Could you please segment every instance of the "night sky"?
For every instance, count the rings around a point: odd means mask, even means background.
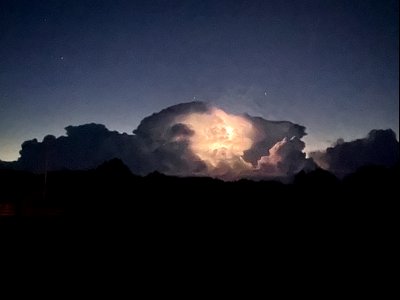
[[[105,124],[110,130],[131,133],[143,118],[170,105],[196,100],[210,102],[230,112],[257,115],[270,120],[288,120],[307,126],[306,150],[324,148],[339,138],[347,140],[365,136],[372,128],[391,128],[399,134],[399,39],[398,1],[352,1],[302,0],[252,1],[122,1],[0,0],[0,160],[16,160],[22,141],[35,138],[42,139],[46,134],[62,135],[66,126],[93,122]]]

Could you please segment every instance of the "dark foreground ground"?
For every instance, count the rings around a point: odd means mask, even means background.
[[[3,247],[12,243],[4,242],[7,225],[17,229],[14,238],[27,244],[19,248],[21,254],[14,263],[30,257],[41,262],[55,255],[57,264],[69,265],[69,257],[81,257],[83,261],[78,267],[87,266],[93,272],[102,274],[104,268],[112,266],[116,272],[140,273],[142,278],[156,273],[165,278],[170,278],[172,271],[206,274],[207,281],[220,282],[223,274],[248,278],[255,284],[274,286],[282,296],[288,293],[321,299],[328,296],[357,298],[361,295],[385,297],[397,283],[394,275],[399,266],[398,255],[398,167],[388,169],[376,167],[367,167],[341,181],[323,170],[297,175],[293,183],[287,185],[276,182],[255,182],[251,181],[225,182],[208,178],[178,178],[155,174],[144,177],[133,176],[122,164],[113,161],[91,171],[75,171],[49,172],[47,176],[9,170],[0,170],[0,226],[3,237]],[[190,277],[186,277],[184,283],[190,285]]]
[[[271,220],[279,222],[294,220],[304,222],[308,220],[338,223],[354,220],[374,220],[387,221],[397,203],[397,181],[399,168],[366,167],[342,180],[323,170],[317,170],[307,174],[301,173],[296,176],[292,184],[286,184],[270,181],[257,182],[246,180],[227,182],[209,178],[182,178],[166,176],[156,173],[143,177],[135,176],[117,159],[104,164],[95,170],[85,171],[70,171],[50,172],[46,175],[10,170],[0,170],[0,216],[34,216],[80,218],[113,218],[154,219],[167,221],[180,220],[205,222],[215,220],[234,220],[240,222],[267,222]]]

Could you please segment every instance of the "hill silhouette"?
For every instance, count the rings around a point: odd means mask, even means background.
[[[300,172],[289,185],[273,181],[253,181],[244,179],[230,182],[204,177],[180,177],[168,176],[155,172],[143,177],[135,175],[118,159],[113,159],[92,170],[80,171],[56,171],[43,174],[37,174],[4,168],[0,170],[0,181],[2,185],[0,195],[0,205],[1,215],[30,216],[48,216],[52,215],[73,217],[120,216],[129,217],[139,213],[158,215],[160,219],[168,219],[174,216],[196,218],[202,215],[219,215],[223,217],[235,216],[249,220],[255,216],[263,219],[271,217],[276,220],[277,215],[267,216],[272,212],[292,214],[297,220],[301,214],[324,214],[320,217],[331,217],[338,213],[341,215],[368,208],[375,214],[374,208],[391,207],[396,201],[396,181],[399,171],[398,165],[391,168],[372,166],[362,168],[341,180],[327,171],[319,169],[309,172]]]
[[[139,249],[139,254],[164,257],[174,252],[179,254],[188,249],[196,249],[196,258],[204,253],[216,257],[224,257],[234,249],[236,254],[245,253],[242,259],[249,259],[255,267],[261,261],[273,262],[276,272],[285,272],[290,267],[299,276],[306,270],[315,270],[316,274],[330,274],[353,283],[354,275],[365,283],[383,272],[381,265],[390,265],[394,257],[394,239],[397,221],[397,180],[399,173],[398,165],[392,168],[371,166],[362,168],[348,177],[339,180],[329,172],[319,169],[306,173],[301,171],[289,185],[276,181],[254,181],[246,179],[230,182],[204,177],[174,177],[155,172],[143,177],[132,174],[120,160],[113,159],[92,170],[82,171],[59,171],[40,174],[4,169],[0,170],[0,223],[26,223],[19,232],[40,243],[53,245],[55,240],[60,241],[60,249],[67,249],[72,245],[81,251],[84,246],[91,250],[89,256],[105,246],[118,251],[114,256],[123,264]],[[354,270],[348,273],[342,270]],[[320,281],[324,283],[325,276]]]

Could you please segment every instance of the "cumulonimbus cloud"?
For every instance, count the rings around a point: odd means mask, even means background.
[[[77,126],[68,126],[64,137],[46,136],[41,143],[35,139],[23,143],[20,157],[16,164],[18,168],[38,172],[49,170],[72,169],[87,169],[94,168],[103,162],[118,157],[136,174],[144,175],[156,171],[171,175],[186,176],[210,176],[230,180],[241,178],[288,178],[302,170],[308,170],[316,167],[313,159],[307,158],[303,151],[305,144],[301,139],[306,135],[305,127],[288,121],[269,121],[262,118],[248,115],[234,115],[201,102],[192,102],[172,106],[143,119],[133,134],[123,134],[109,130],[102,124],[89,124]],[[331,167],[338,164],[336,150],[329,150],[323,155],[313,157],[323,165],[328,160]],[[387,146],[387,139],[383,144]]]
[[[373,165],[391,167],[399,162],[399,142],[397,141],[395,132],[390,129],[385,130],[371,130],[368,135],[364,138],[348,142],[343,141],[343,139],[340,139],[332,146],[323,151],[318,151],[310,153],[310,157],[312,157],[317,164],[338,176],[341,177],[354,172],[362,166]]]

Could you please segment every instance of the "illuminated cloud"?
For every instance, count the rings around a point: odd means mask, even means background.
[[[305,153],[302,152],[305,146],[304,142],[302,142],[299,138],[294,137],[290,139],[285,138],[281,141],[275,144],[270,150],[269,155],[261,157],[258,162],[257,169],[260,170],[260,173],[267,175],[283,176],[296,174],[303,169],[306,165],[307,161],[305,157]]]
[[[251,169],[251,164],[243,159],[244,152],[252,147],[254,135],[254,129],[251,122],[245,118],[240,116],[230,115],[220,109],[212,108],[206,113],[192,113],[181,117],[176,120],[186,125],[192,130],[193,134],[188,138],[190,150],[206,164],[210,174],[218,173],[220,169],[234,170]]]
[[[287,177],[302,169],[305,164],[304,143],[299,140],[305,135],[305,127],[288,122],[273,122],[247,115],[232,115],[218,108],[212,107],[200,102],[194,102],[175,105],[143,119],[133,135],[123,134],[108,130],[104,125],[94,124],[66,127],[67,135],[60,137],[48,136],[41,142],[34,140],[25,142],[22,146],[21,155],[18,164],[20,168],[38,172],[46,170],[73,169],[88,169],[93,168],[105,161],[116,157],[122,159],[134,173],[143,175],[155,171],[181,176],[210,176],[230,180],[246,177],[257,178]]]
[[[143,119],[133,134],[121,134],[115,131],[110,131],[102,124],[89,124],[77,126],[68,126],[64,137],[47,136],[39,143],[36,139],[23,143],[20,158],[16,163],[18,168],[37,172],[48,170],[75,169],[87,169],[94,168],[105,161],[114,158],[119,158],[136,174],[144,175],[154,171],[158,171],[169,175],[186,176],[210,176],[228,180],[234,180],[242,178],[263,179],[279,179],[286,180],[302,170],[310,170],[316,167],[315,161],[322,167],[340,175],[354,171],[360,166],[373,163],[377,164],[390,165],[398,160],[398,143],[393,131],[371,131],[367,138],[351,142],[341,142],[323,152],[315,152],[311,154],[313,159],[308,159],[303,151],[306,144],[300,139],[306,135],[305,127],[286,121],[277,122],[247,115],[234,115],[200,102],[194,102],[175,105]]]

